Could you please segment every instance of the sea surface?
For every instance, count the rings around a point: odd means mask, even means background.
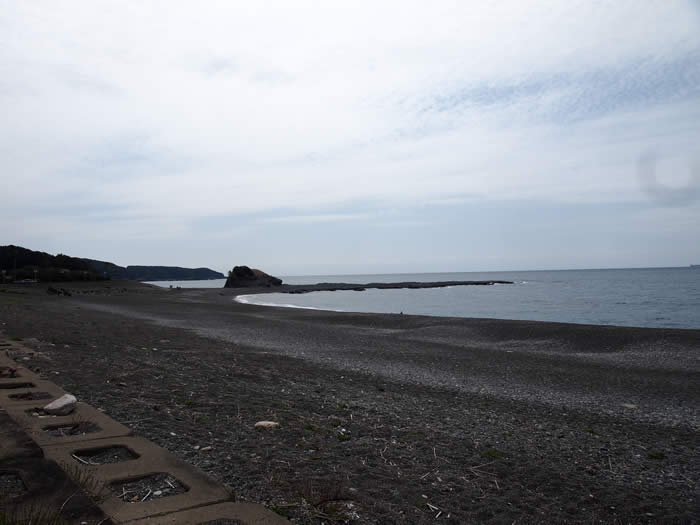
[[[321,282],[369,283],[375,282],[472,280],[512,280],[514,285],[467,286],[427,289],[409,289],[321,292],[302,294],[275,293],[238,296],[237,301],[252,304],[341,311],[389,313],[550,321],[587,324],[700,329],[700,268],[673,268],[576,270],[506,272],[431,273],[412,274],[283,276],[286,284],[313,284]],[[204,287],[222,287],[225,280],[157,282],[159,286]]]

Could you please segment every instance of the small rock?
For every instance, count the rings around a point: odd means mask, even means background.
[[[211,451],[213,447],[209,446],[205,446],[207,447],[202,447],[200,450],[200,452],[204,452]]]
[[[260,422],[255,423],[254,427],[257,429],[275,429],[280,427],[280,424],[278,422],[268,421],[258,421]]]
[[[623,403],[620,405],[626,408],[633,409],[639,408],[637,406],[637,405],[630,403]]]
[[[170,432],[171,437],[172,436],[176,436],[176,433],[172,432]]]
[[[161,490],[157,490],[153,492],[153,496],[161,496],[163,492]]]
[[[195,447],[194,445],[194,450],[199,450],[200,448],[199,444],[198,446],[197,444]]]
[[[55,415],[67,415],[71,413],[75,410],[77,400],[76,397],[70,394],[66,394],[46,405],[43,409],[45,413]]]

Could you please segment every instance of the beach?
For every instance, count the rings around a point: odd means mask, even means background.
[[[238,500],[259,502],[299,523],[505,523],[692,523],[700,520],[698,496],[700,401],[700,330],[652,329],[538,322],[348,313],[237,304],[233,297],[264,290],[210,289],[162,289],[136,282],[114,282],[62,285],[71,295],[47,295],[45,286],[5,286],[0,295],[0,328],[7,337],[20,339],[36,352],[24,362],[78,397],[230,486]],[[279,429],[254,430],[256,421],[278,421]]]

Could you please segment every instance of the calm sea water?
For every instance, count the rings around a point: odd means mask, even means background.
[[[277,293],[241,296],[236,300],[253,304],[308,308],[342,311],[417,314],[425,315],[534,320],[625,326],[686,328],[700,329],[700,268],[655,268],[649,269],[575,270],[552,271],[443,273],[283,277],[284,282],[291,284],[311,284],[322,282],[368,283],[373,282],[462,280],[513,280],[515,285],[469,286],[413,290],[409,289],[323,292],[294,295]],[[155,283],[156,284],[189,287],[222,287],[225,280]]]

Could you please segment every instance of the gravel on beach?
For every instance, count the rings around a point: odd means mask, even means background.
[[[234,303],[235,290],[164,290],[139,283],[66,285],[72,296],[48,295],[45,288],[16,288],[26,293],[0,294],[0,340],[20,339],[33,353],[14,356],[22,363],[146,437],[230,486],[237,500],[259,502],[299,523],[489,523],[691,523],[699,521],[700,331],[589,326],[531,322],[344,313],[262,307]],[[254,429],[258,421],[278,422],[279,428]]]

